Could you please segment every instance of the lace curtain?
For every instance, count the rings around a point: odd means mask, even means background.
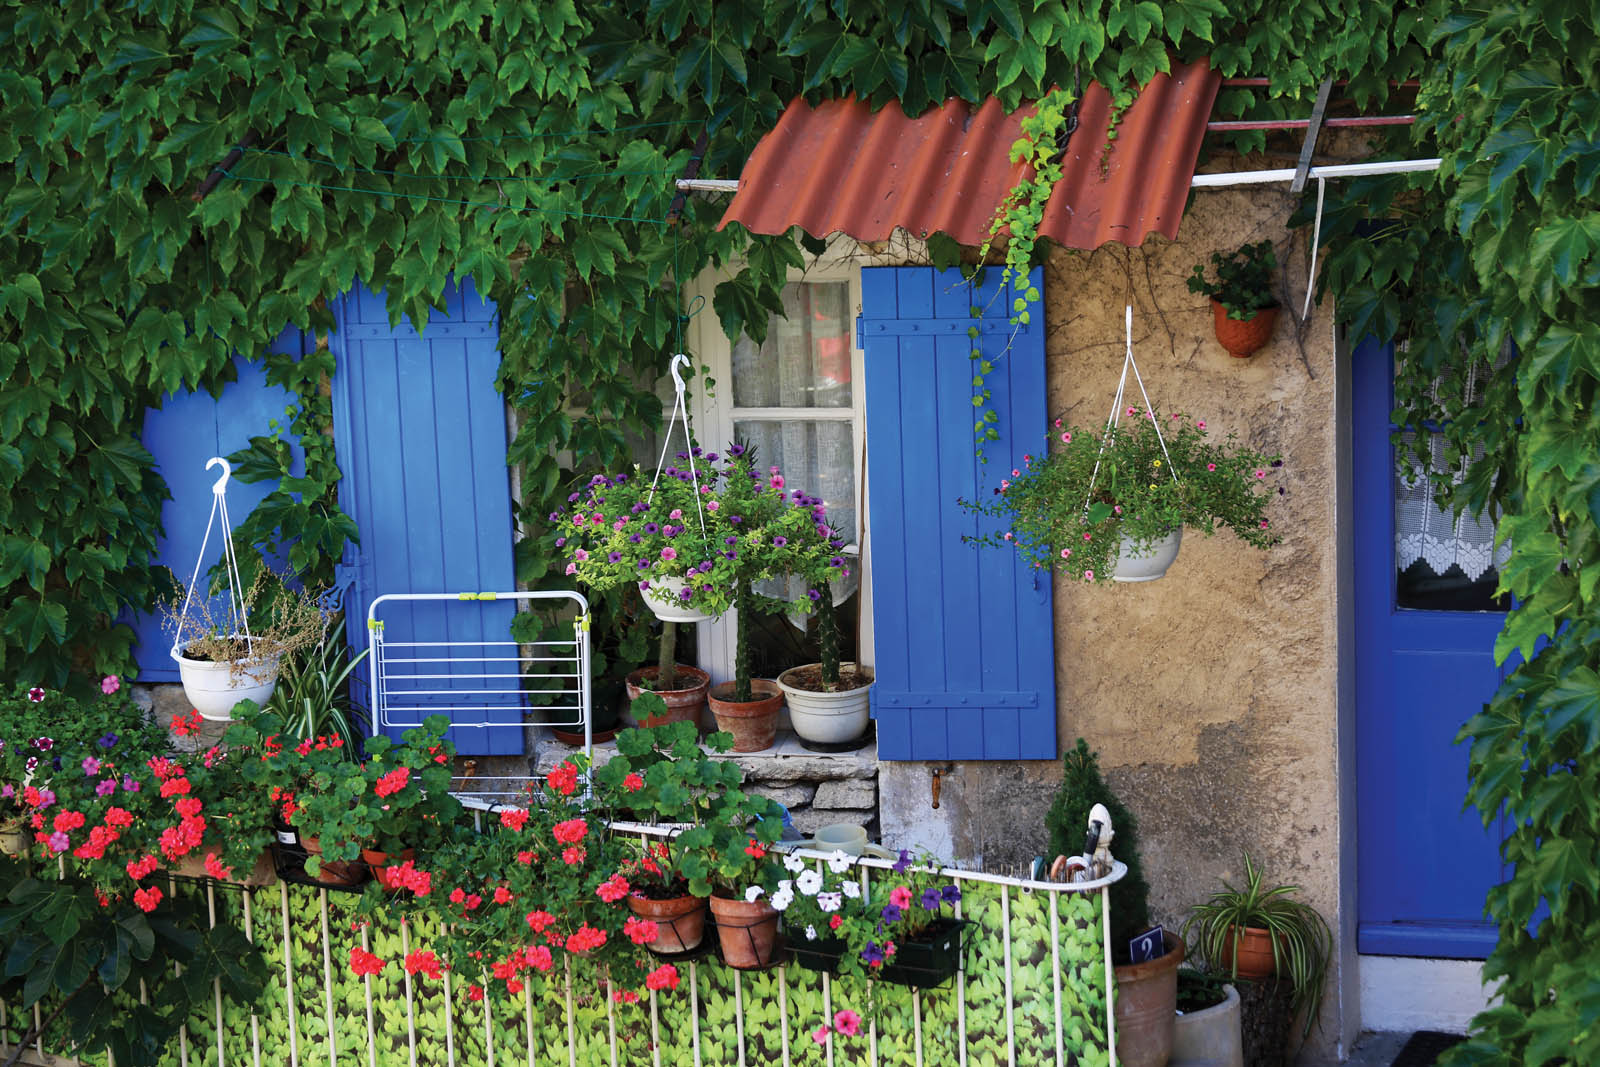
[[[1424,447],[1430,448],[1429,466],[1442,470],[1453,451],[1440,433],[1404,433],[1404,469],[1396,474],[1395,499],[1395,546],[1396,568],[1403,571],[1422,560],[1433,573],[1440,576],[1457,564],[1469,580],[1476,580],[1492,567],[1499,568],[1511,558],[1510,544],[1494,547],[1495,526],[1486,516],[1454,515],[1450,510],[1441,508],[1417,450],[1420,437],[1426,439]],[[1454,471],[1453,482],[1460,485],[1464,472],[1459,464]],[[1480,448],[1472,459],[1482,458]]]

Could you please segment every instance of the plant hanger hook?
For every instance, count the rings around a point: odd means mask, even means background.
[[[231,477],[231,465],[224,457],[212,457],[206,464],[207,471],[220,464],[222,472],[212,488],[213,495],[220,497],[224,495],[227,484]]]

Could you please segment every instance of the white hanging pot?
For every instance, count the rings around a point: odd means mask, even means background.
[[[820,663],[793,668],[779,675],[777,683],[785,695],[793,730],[802,738],[815,743],[834,744],[855,740],[866,732],[870,719],[870,692],[873,673],[870,668],[858,667],[853,663],[840,663],[841,671],[855,671],[869,683],[856,689],[830,692],[795,687],[791,684],[792,676],[801,671],[820,669]]]
[[[274,693],[282,656],[266,656],[239,667],[229,661],[218,662],[193,659],[175,652],[174,657],[179,667],[180,678],[187,698],[204,719],[216,722],[230,722],[233,706],[247,699],[264,706]]]
[[[1182,528],[1177,526],[1163,539],[1147,546],[1141,551],[1135,549],[1133,543],[1126,537],[1122,538],[1116,565],[1112,579],[1119,582],[1142,582],[1155,580],[1163,577],[1178,555],[1181,544]]]
[[[697,608],[686,605],[680,596],[688,584],[685,578],[664,577],[650,579],[649,588],[643,592],[646,603],[657,618],[665,622],[691,623],[711,620],[714,616]]]

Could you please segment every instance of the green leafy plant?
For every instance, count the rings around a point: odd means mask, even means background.
[[[1194,907],[1183,929],[1184,936],[1207,961],[1213,968],[1225,971],[1231,978],[1238,979],[1238,948],[1248,927],[1268,931],[1277,975],[1289,981],[1294,991],[1291,1012],[1304,1012],[1304,1032],[1308,1034],[1317,1021],[1325,983],[1325,974],[1332,950],[1332,936],[1324,918],[1309,905],[1293,897],[1299,888],[1291,885],[1264,886],[1263,870],[1244,854],[1245,878],[1240,888],[1224,880],[1225,887]]]
[[[1099,767],[1097,754],[1090,751],[1084,739],[1078,738],[1076,746],[1063,753],[1063,778],[1044,820],[1049,836],[1048,857],[1079,855],[1083,850],[1090,812],[1096,803],[1104,804],[1111,818],[1113,832],[1112,855],[1128,866],[1124,877],[1110,886],[1111,930],[1113,957],[1121,962],[1130,961],[1128,942],[1149,929],[1148,885],[1142,873],[1138,821],[1105,784]]]
[[[1235,444],[1233,434],[1220,444],[1208,439],[1204,422],[1175,414],[1164,419],[1130,406],[1120,422],[1101,432],[1054,424],[1055,441],[1046,457],[1025,457],[1024,469],[1014,469],[986,502],[964,502],[970,510],[996,521],[996,530],[963,539],[984,546],[1016,549],[1034,568],[1054,568],[1064,575],[1088,582],[1110,580],[1125,540],[1134,551],[1142,551],[1184,525],[1209,535],[1220,526],[1230,528],[1245,543],[1264,550],[1279,541],[1265,513],[1274,495],[1267,480],[1282,460]],[[1156,422],[1165,423],[1158,437]]]
[[[357,758],[359,740],[366,727],[367,717],[351,703],[349,688],[350,677],[370,653],[370,647],[352,659],[345,638],[345,619],[341,616],[314,646],[285,656],[281,663],[276,687],[266,707],[280,718],[285,737],[297,739],[333,736],[342,740],[341,754],[348,759]]]
[[[370,821],[370,832],[359,843],[395,855],[408,848],[427,849],[436,847],[451,837],[463,812],[462,804],[450,793],[454,747],[444,736],[449,726],[448,716],[429,715],[420,728],[406,729],[398,746],[385,735],[370,736],[362,744],[365,759],[360,770],[366,789],[356,805],[357,815],[365,814]]]
[[[1272,291],[1272,275],[1277,263],[1271,242],[1264,240],[1257,243],[1244,245],[1229,254],[1213,253],[1211,259],[1215,281],[1206,280],[1204,264],[1196,264],[1186,286],[1191,292],[1202,294],[1223,305],[1229,318],[1244,321],[1253,320],[1259,310],[1278,306]]]

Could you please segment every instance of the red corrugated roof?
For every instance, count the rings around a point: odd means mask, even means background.
[[[782,233],[796,224],[817,237],[839,231],[863,241],[885,240],[897,226],[919,237],[940,230],[966,245],[982,245],[999,202],[1024,172],[1026,165],[1010,163],[1010,149],[1032,104],[1006,115],[993,97],[977,108],[957,99],[911,120],[893,103],[875,112],[853,97],[812,106],[797,97],[752,153],[722,224],[737,220],[755,233]],[[1092,249],[1111,240],[1137,246],[1151,230],[1175,239],[1207,122],[1221,79],[1202,59],[1153,79],[1121,118],[1106,172],[1100,168],[1112,99],[1106,90],[1092,82],[1079,105],[1079,127],[1068,145],[1063,176],[1047,206],[1040,233],[1068,247]]]

